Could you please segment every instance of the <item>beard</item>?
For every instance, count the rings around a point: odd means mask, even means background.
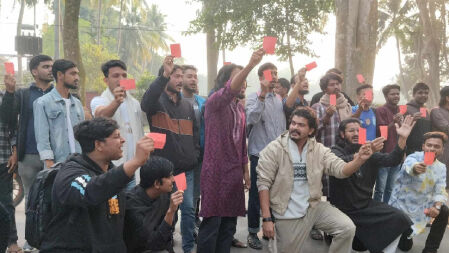
[[[305,95],[309,93],[309,90],[300,90],[299,93],[301,95]]]
[[[243,94],[239,93],[236,97],[238,99],[245,99],[245,94]]]
[[[185,90],[189,93],[195,93],[196,91],[196,89],[189,87],[191,86],[185,85],[183,87],[184,91]]]
[[[66,87],[66,88],[75,90],[78,89],[78,86],[74,84],[71,84],[64,82],[64,87]]]
[[[172,85],[167,85],[167,91],[174,93],[178,93],[180,92],[176,89],[176,85],[175,87],[170,86]]]

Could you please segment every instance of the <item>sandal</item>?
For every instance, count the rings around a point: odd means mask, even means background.
[[[23,253],[22,247],[21,249],[17,244],[13,244],[8,247],[6,252],[9,253]]]
[[[323,236],[320,231],[314,228],[313,227],[310,233],[311,238],[314,240],[323,240]]]

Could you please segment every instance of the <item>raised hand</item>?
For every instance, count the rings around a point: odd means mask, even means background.
[[[365,161],[369,159],[373,153],[373,152],[371,148],[371,143],[366,143],[361,146],[357,155],[360,160]]]
[[[414,173],[418,175],[426,172],[427,166],[427,165],[422,162],[418,163],[416,163],[413,167],[413,169]]]
[[[252,67],[254,67],[260,63],[265,53],[264,49],[262,48],[260,49],[259,49],[253,53],[249,62],[249,65]]]
[[[381,137],[379,137],[369,143],[371,144],[371,146],[372,152],[374,153],[378,152],[382,150],[384,146],[385,138]]]
[[[408,138],[409,135],[413,128],[416,123],[416,122],[413,117],[414,116],[408,115],[407,115],[402,122],[401,126],[400,124],[400,127],[398,123],[395,123],[396,131],[399,136],[406,138]]]
[[[172,56],[166,56],[163,62],[164,71],[163,75],[165,76],[163,77],[169,78],[169,77],[173,71],[174,66],[174,62],[173,61],[174,57]]]
[[[140,166],[144,165],[147,160],[148,159],[151,152],[154,151],[154,143],[153,139],[146,136],[144,136],[137,142],[135,155],[133,159],[136,163]]]
[[[7,73],[4,77],[4,81],[6,89],[6,91],[11,92],[9,93],[13,93],[15,92],[16,82],[14,75],[8,74]]]
[[[117,87],[113,90],[113,94],[115,98],[115,101],[119,104],[123,103],[123,102],[125,98],[125,91],[122,86],[121,88],[120,86],[118,87]]]

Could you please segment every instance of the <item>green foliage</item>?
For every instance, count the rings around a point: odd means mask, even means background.
[[[148,88],[151,83],[156,79],[156,76],[146,71],[140,76],[140,78],[136,83],[136,90],[132,92],[133,96],[138,100],[140,101],[143,96],[145,92]]]
[[[220,48],[234,49],[236,46],[249,43],[254,47],[260,47],[264,36],[274,36],[278,38],[278,45],[276,53],[284,61],[290,54],[299,53],[309,55],[314,55],[314,52],[309,48],[311,43],[307,36],[315,32],[322,33],[325,24],[327,20],[327,14],[333,10],[333,0],[327,0],[310,1],[300,0],[248,0],[244,1],[238,0],[195,0],[204,3],[202,11],[198,13],[197,18],[191,22],[189,33],[196,33],[211,30],[215,30],[217,35],[217,43]]]

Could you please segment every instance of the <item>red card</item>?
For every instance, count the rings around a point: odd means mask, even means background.
[[[277,38],[275,37],[265,36],[263,40],[263,48],[267,54],[274,54],[275,52],[275,48],[277,40]]]
[[[336,106],[336,94],[330,94],[330,105]]]
[[[373,91],[371,90],[367,90],[365,93],[365,97],[368,101],[372,101],[373,99]]]
[[[380,128],[381,137],[383,137],[386,141],[388,137],[388,126],[382,126],[378,127]]]
[[[263,70],[263,74],[265,79],[266,80],[270,82],[273,80],[271,72],[271,69],[269,69],[264,71]]]
[[[126,90],[132,90],[136,89],[136,84],[134,79],[124,79],[120,80],[120,86]]]
[[[231,62],[223,62],[223,65],[231,65]]]
[[[366,130],[365,128],[361,128],[360,126],[359,131],[359,139],[358,137],[359,144],[363,144],[362,145],[366,143]]]
[[[317,63],[315,62],[316,61],[312,62],[308,64],[305,66],[307,71],[309,71],[317,67]]]
[[[183,191],[185,191],[187,188],[186,178],[185,173],[182,173],[175,176],[174,177],[175,182],[178,190]]]
[[[180,58],[181,56],[181,48],[180,44],[171,44],[170,46],[171,52],[171,56],[175,57],[176,58]]]
[[[425,152],[424,155],[424,163],[427,165],[432,165],[434,163],[435,157],[435,153],[433,152]]]
[[[405,114],[407,110],[407,106],[405,105],[399,105],[399,111],[403,116]]]
[[[427,109],[425,107],[421,107],[420,109],[421,115],[423,118],[426,118],[427,113]]]
[[[15,71],[14,73],[14,66],[13,62],[4,62],[5,69],[7,74],[9,74],[14,75]]]
[[[359,74],[356,76],[359,83],[362,84],[366,81],[365,80],[362,74]]]
[[[154,142],[154,148],[157,149],[163,149],[164,145],[165,147],[166,139],[166,134],[158,133],[157,133],[152,132],[147,134],[147,137],[152,138]]]

